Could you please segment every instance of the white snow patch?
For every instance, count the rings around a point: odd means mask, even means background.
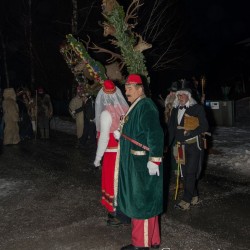
[[[60,119],[59,117],[53,117],[50,122],[50,127],[51,129],[63,132],[70,134],[76,135],[76,123],[74,122],[69,121]]]
[[[21,182],[12,180],[0,179],[0,199],[1,199],[8,196],[9,195],[19,191],[19,187],[24,184]]]
[[[208,160],[208,165],[211,164],[219,168],[227,168],[228,170],[243,174],[250,176],[250,127],[245,129],[244,128],[230,127],[217,127],[212,136],[213,148],[222,153],[219,154],[213,154],[209,155]],[[54,117],[51,121],[51,127],[52,129],[67,133],[76,135],[76,126],[75,122],[67,121],[63,120],[58,117]]]
[[[249,176],[250,176],[250,129],[248,128],[244,129],[240,129],[235,127],[217,127],[213,135],[213,148],[220,152],[220,154],[210,154],[208,158],[208,165],[212,164],[214,166],[226,169]]]

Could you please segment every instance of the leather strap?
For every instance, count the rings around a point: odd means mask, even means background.
[[[127,140],[138,146],[147,151],[150,151],[149,147],[146,146],[131,138],[124,134],[120,135],[122,136]]]

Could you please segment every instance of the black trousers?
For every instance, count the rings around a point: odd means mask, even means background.
[[[79,140],[82,145],[86,145],[86,144],[89,139],[89,143],[92,144],[96,143],[96,132],[95,123],[90,121],[88,118],[84,118],[84,125],[83,134]]]
[[[185,165],[182,165],[182,169],[183,179],[184,189],[183,200],[190,203],[192,199],[194,196],[198,196],[198,183],[197,174],[199,170],[200,166],[200,158],[202,151],[198,148],[196,143],[192,143],[194,144],[185,144],[185,161],[186,159]]]

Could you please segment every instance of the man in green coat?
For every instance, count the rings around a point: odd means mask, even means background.
[[[141,249],[146,250],[150,248],[159,248],[160,244],[160,236],[158,220],[158,216],[163,210],[163,172],[162,165],[163,145],[164,135],[160,124],[158,111],[153,101],[145,96],[145,92],[141,77],[135,74],[129,75],[125,86],[126,96],[131,105],[128,111],[121,121],[120,132],[116,132],[117,136],[120,140],[120,151],[117,160],[117,176],[118,180],[117,199],[117,210],[122,212],[132,219],[132,244],[122,247],[121,250],[130,250]]]

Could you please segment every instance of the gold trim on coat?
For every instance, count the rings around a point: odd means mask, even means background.
[[[197,137],[195,137],[185,140],[185,143],[188,144],[192,144],[197,142]]]
[[[146,155],[146,151],[139,151],[131,149],[130,152],[131,154],[141,156]]]
[[[162,162],[162,157],[149,157],[149,161],[158,162]]]

